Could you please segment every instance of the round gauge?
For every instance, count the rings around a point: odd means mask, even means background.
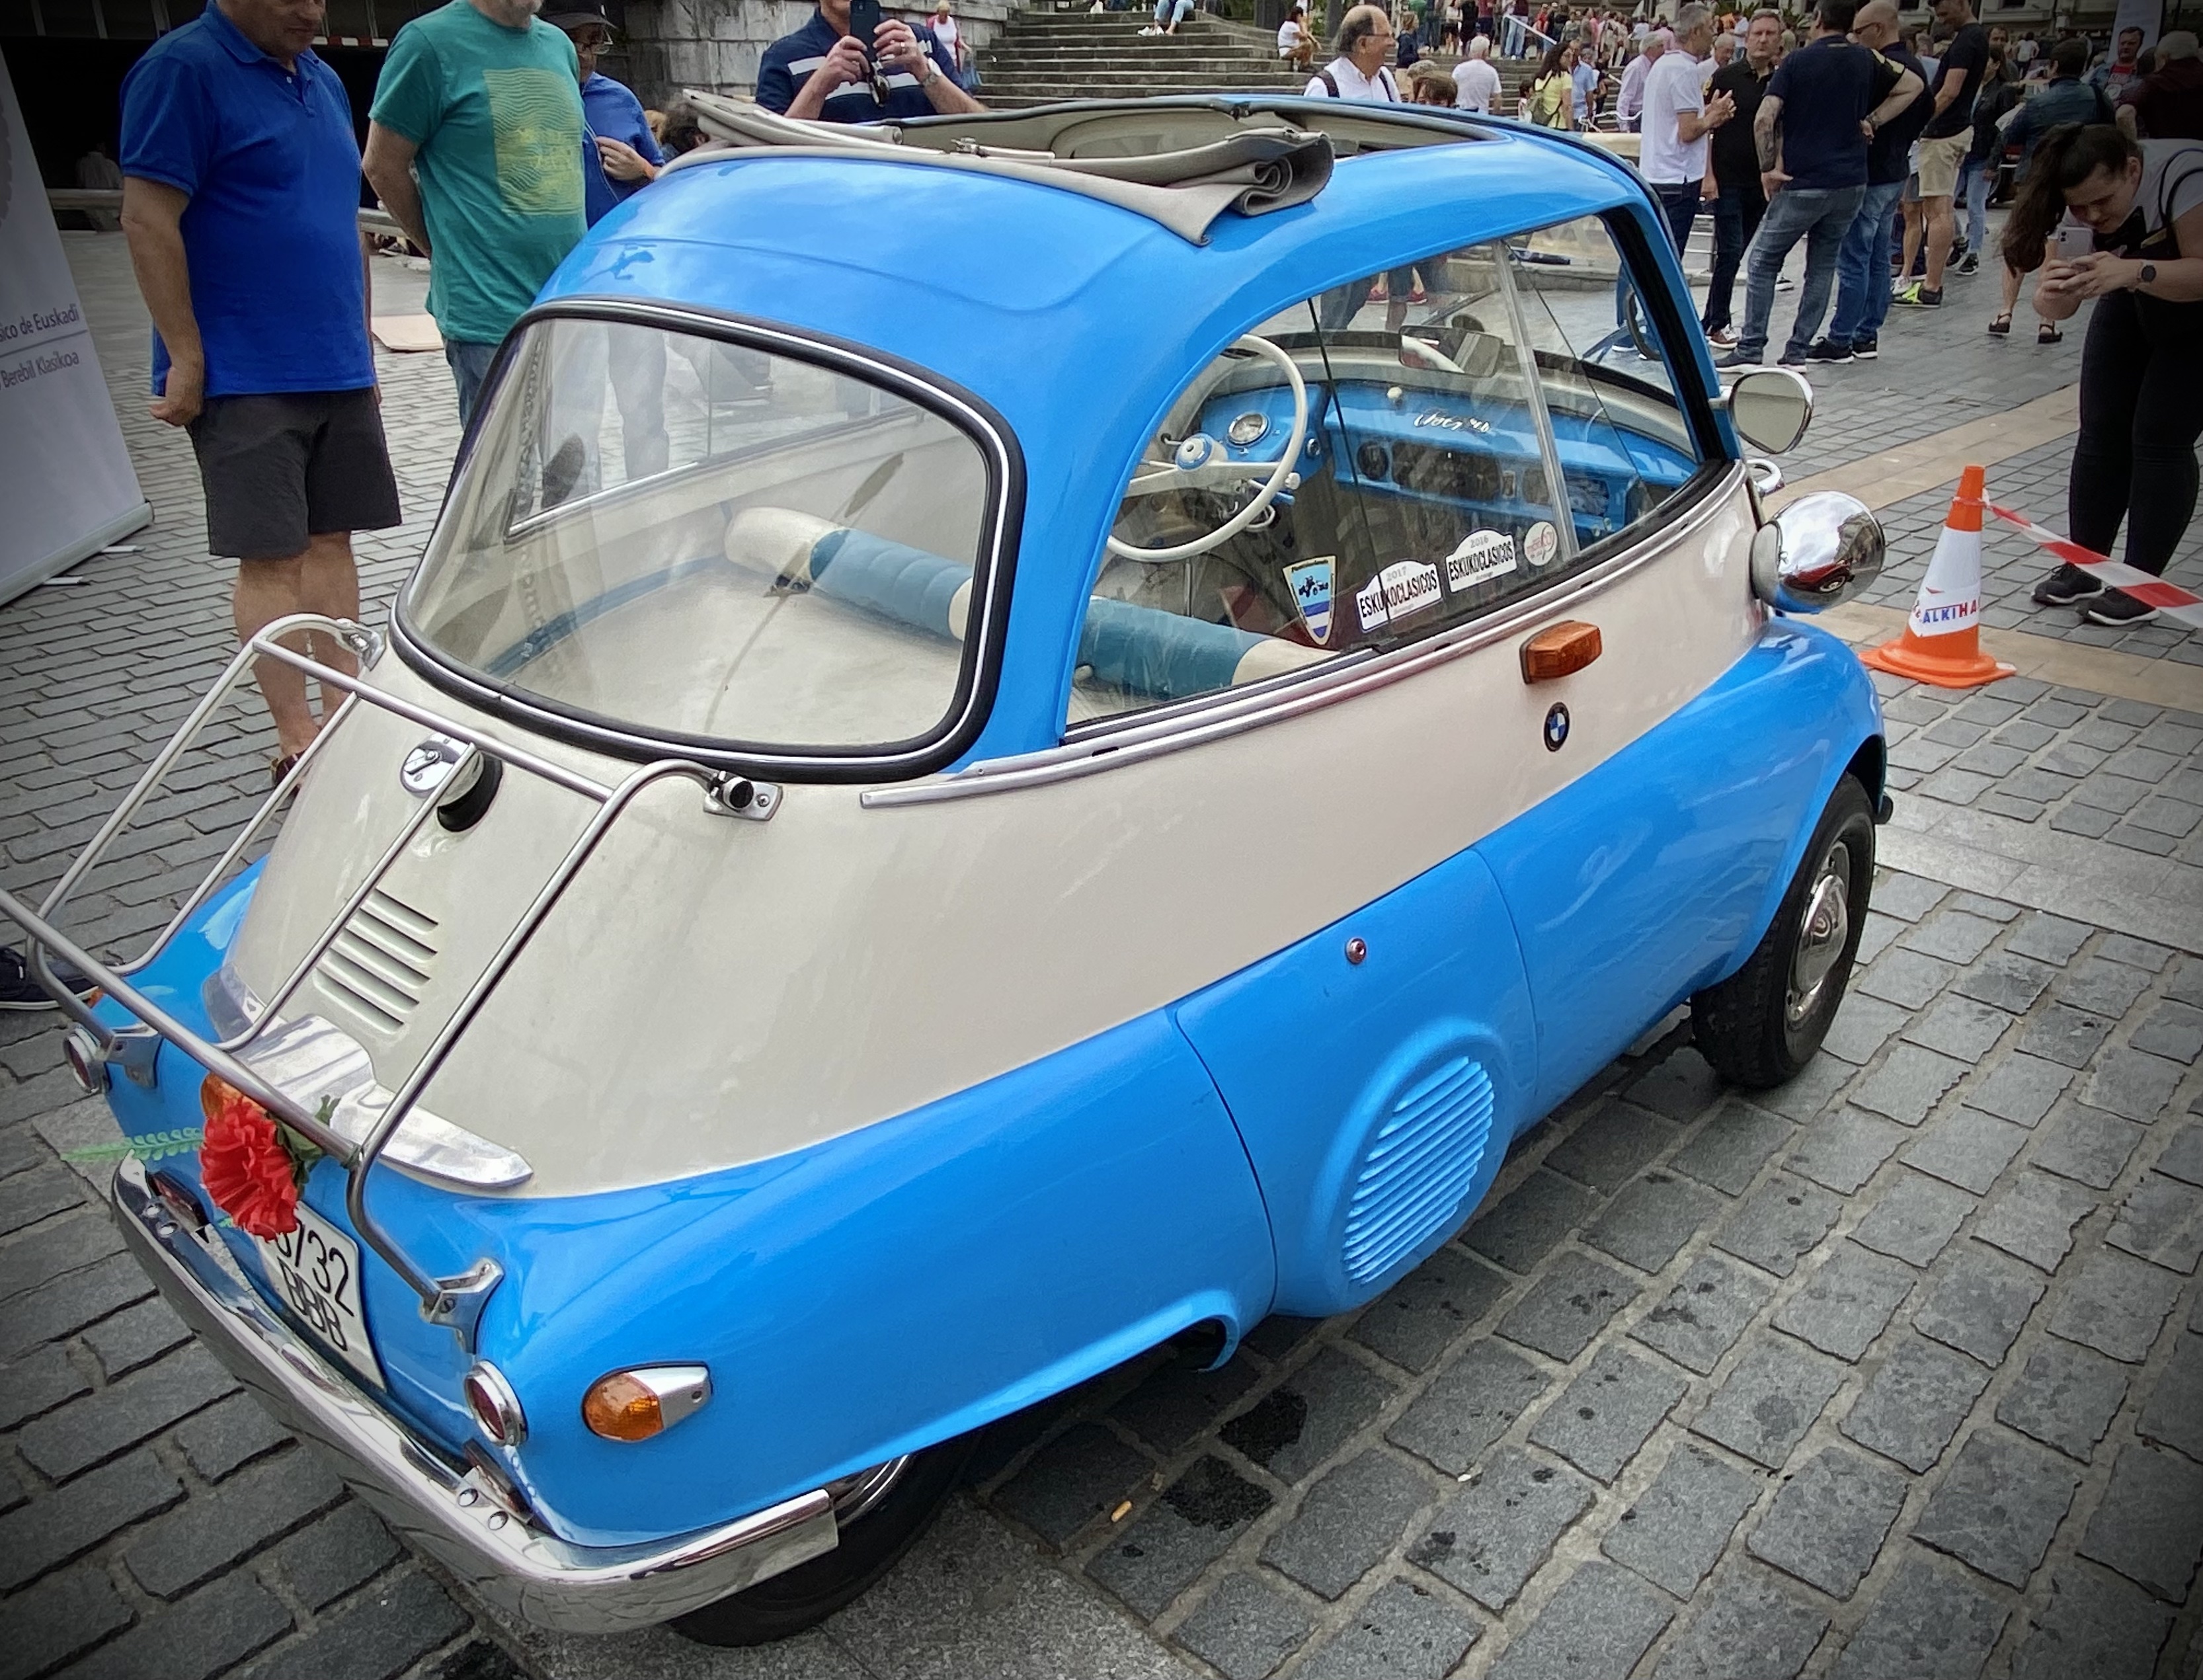
[[[1257,411],[1248,411],[1236,417],[1231,422],[1227,429],[1227,438],[1232,445],[1242,447],[1249,447],[1261,441],[1267,433],[1270,426],[1269,417]]]

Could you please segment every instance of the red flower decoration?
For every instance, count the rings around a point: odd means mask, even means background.
[[[211,1199],[243,1230],[255,1238],[274,1238],[297,1231],[296,1207],[301,1187],[291,1154],[285,1146],[273,1117],[258,1103],[219,1081],[210,1080],[203,1104],[206,1120],[200,1156],[202,1182]]]

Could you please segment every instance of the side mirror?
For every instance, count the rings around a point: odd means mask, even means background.
[[[1810,382],[1793,370],[1772,366],[1746,372],[1723,393],[1720,405],[1728,407],[1735,431],[1746,444],[1770,453],[1781,453],[1794,447],[1803,436],[1813,415],[1814,396]]]
[[[1871,511],[1859,500],[1839,491],[1802,496],[1757,531],[1751,548],[1751,571],[1755,595],[1776,611],[1787,614],[1812,614],[1858,595],[1876,580],[1885,561],[1886,544],[1883,530]]]

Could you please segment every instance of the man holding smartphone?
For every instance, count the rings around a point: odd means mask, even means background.
[[[819,0],[812,18],[803,28],[768,45],[760,62],[755,98],[760,108],[791,116],[843,123],[864,123],[986,109],[957,85],[953,56],[926,27],[883,16],[878,0]]]

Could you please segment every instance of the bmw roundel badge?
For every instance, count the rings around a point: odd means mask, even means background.
[[[1544,719],[1544,745],[1549,751],[1558,751],[1565,742],[1569,733],[1570,719],[1568,709],[1564,704],[1556,703],[1549,710]]]

